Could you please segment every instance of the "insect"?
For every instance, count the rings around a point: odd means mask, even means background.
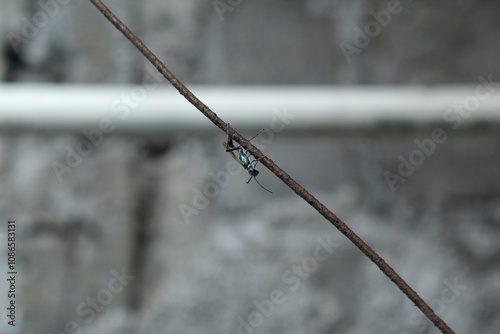
[[[259,159],[254,159],[252,162],[250,158],[250,153],[240,146],[235,147],[232,137],[229,134],[229,124],[228,122],[226,138],[226,141],[222,142],[223,147],[225,148],[226,152],[230,153],[231,157],[241,165],[244,169],[248,171],[251,177],[246,183],[248,184],[253,178],[259,186],[268,192],[274,193],[260,184],[256,178],[259,173],[259,171],[255,169],[255,167],[259,161]],[[250,141],[259,135],[265,129],[263,129],[251,138],[248,140]],[[237,156],[234,151],[239,151]]]

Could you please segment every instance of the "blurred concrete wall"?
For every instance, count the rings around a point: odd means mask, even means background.
[[[314,0],[310,1],[244,1],[208,1],[180,0],[167,2],[155,0],[146,1],[122,0],[107,3],[183,80],[190,83],[269,84],[328,84],[471,83],[479,74],[492,73],[495,78],[499,77],[498,60],[500,47],[496,40],[500,7],[499,2],[486,0],[468,1],[359,1]],[[137,51],[86,1],[56,0],[33,1],[23,0],[16,1],[2,0],[0,31],[3,47],[0,63],[2,78],[13,81],[33,81],[111,83],[139,82],[145,74],[145,62]]]
[[[3,129],[0,138],[0,170],[1,264],[6,263],[6,220],[17,220],[18,307],[16,328],[8,325],[2,310],[1,333],[352,333],[436,333],[433,328],[382,274],[335,230],[262,168],[258,180],[276,194],[267,194],[253,181],[247,186],[245,171],[225,179],[229,157],[220,146],[223,135],[186,133],[182,135],[146,137],[115,134],[74,164],[61,183],[51,165],[67,158],[67,147],[76,148],[83,138],[81,133],[14,132]],[[324,201],[392,265],[458,333],[495,333],[500,328],[499,299],[500,143],[497,124],[478,124],[455,129],[448,124],[408,125],[385,124],[361,131],[282,132],[263,151]],[[182,79],[189,83],[223,84],[396,84],[475,83],[478,75],[499,77],[499,4],[494,1],[308,1],[127,1],[107,2]],[[146,73],[146,62],[87,1],[1,1],[0,31],[3,41],[0,74],[4,81],[80,83],[140,83]],[[6,310],[5,279],[1,279],[2,309]],[[435,129],[442,128],[447,140],[436,141]],[[432,139],[435,146],[418,146]]]

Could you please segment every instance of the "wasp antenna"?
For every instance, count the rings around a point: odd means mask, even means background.
[[[273,192],[269,190],[260,184],[260,182],[254,177],[255,180],[261,188],[272,194],[273,194]]]

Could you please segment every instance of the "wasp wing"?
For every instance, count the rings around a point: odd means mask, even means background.
[[[227,143],[228,142],[222,142],[223,147],[225,148],[226,152],[230,154],[232,158],[236,161],[241,165],[243,166],[243,164],[242,163],[234,152],[235,151],[230,151],[231,149]]]

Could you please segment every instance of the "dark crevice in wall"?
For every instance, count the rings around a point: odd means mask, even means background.
[[[22,56],[22,50],[18,50],[18,53],[10,44],[6,44],[3,48],[3,57],[5,61],[6,65],[6,70],[4,76],[4,81],[8,82],[12,82],[16,81],[19,76],[19,73],[27,67],[26,63]]]
[[[161,160],[168,151],[170,145],[164,144],[149,144],[143,146],[140,151],[139,160],[134,164],[130,176],[136,179],[136,199],[132,214],[134,221],[133,223],[132,242],[130,261],[131,272],[135,275],[134,283],[131,288],[127,303],[130,309],[134,311],[138,311],[143,303],[142,299],[144,295],[143,291],[146,265],[148,261],[148,256],[152,222],[155,217],[155,211],[156,203],[160,189],[160,180],[161,168],[157,165],[161,164]]]

